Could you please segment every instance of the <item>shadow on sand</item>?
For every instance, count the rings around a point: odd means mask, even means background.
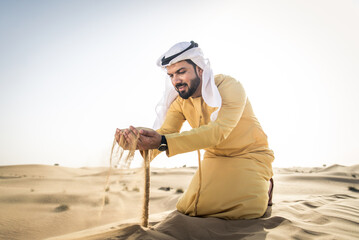
[[[271,207],[268,208],[265,214],[262,218],[249,220],[227,220],[216,218],[206,218],[192,217],[182,214],[177,211],[174,211],[167,216],[163,221],[156,223],[151,223],[151,227],[147,229],[142,227],[139,225],[122,225],[112,232],[111,236],[106,236],[106,240],[123,239],[143,239],[170,240],[193,239],[219,239],[223,240],[242,239],[266,239],[267,232],[266,229],[271,229],[275,228],[283,222],[288,220],[281,217],[271,217]],[[92,239],[98,239],[94,235]]]

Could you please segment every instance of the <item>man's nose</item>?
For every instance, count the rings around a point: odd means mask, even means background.
[[[181,82],[182,81],[178,75],[174,75],[172,79],[172,83],[175,84],[177,84]]]

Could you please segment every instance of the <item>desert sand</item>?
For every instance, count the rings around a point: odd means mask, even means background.
[[[0,166],[0,239],[112,239],[313,239],[359,239],[359,165],[349,166],[334,165],[326,168],[301,168],[275,169],[273,206],[268,208],[266,213],[262,218],[250,220],[227,220],[212,218],[189,217],[177,212],[174,205],[189,183],[196,169],[192,168],[158,169],[151,169],[150,228],[140,227],[143,189],[143,171],[139,169],[114,170],[111,176],[109,188],[105,189],[108,168],[68,168],[59,166],[37,165]]]

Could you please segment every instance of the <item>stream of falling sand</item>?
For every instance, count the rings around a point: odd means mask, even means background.
[[[144,227],[148,227],[149,202],[150,184],[150,156],[152,151],[148,150],[143,151],[143,157],[144,161],[143,165],[144,169],[144,191],[142,212],[142,216],[141,225]],[[116,154],[118,157],[116,162],[114,166],[118,166],[122,169],[127,169],[129,168],[134,157],[135,152],[137,144],[138,135],[132,145],[129,148],[127,155],[123,156],[125,151],[121,146],[124,146],[125,141],[122,135],[120,136],[119,145]],[[105,193],[109,190],[110,179],[112,172],[113,163],[112,161],[114,157],[114,150],[117,143],[115,137],[111,149],[109,165],[110,164],[106,180],[102,202],[100,211],[99,216],[102,214],[106,201],[107,194]]]

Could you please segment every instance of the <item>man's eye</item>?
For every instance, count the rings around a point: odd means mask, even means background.
[[[187,71],[182,71],[180,72],[179,73],[179,74],[183,74]]]

